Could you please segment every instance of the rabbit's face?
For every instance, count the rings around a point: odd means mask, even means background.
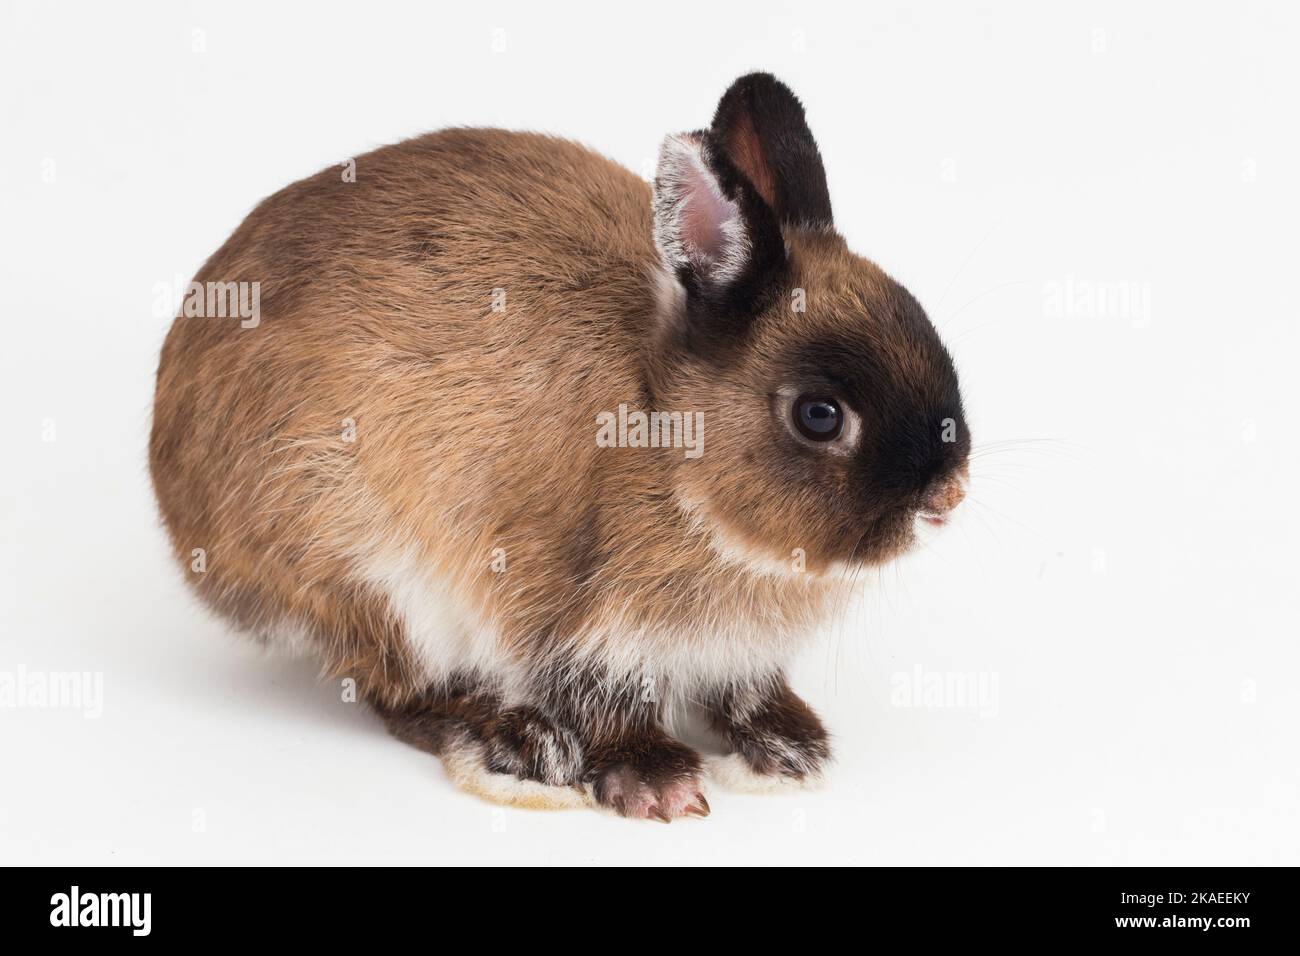
[[[708,522],[724,549],[749,563],[814,572],[887,560],[913,544],[918,530],[944,522],[963,497],[970,441],[952,360],[914,297],[875,266],[849,252],[839,238],[829,233],[787,231],[789,270],[781,292],[733,341],[696,355],[680,354],[665,366],[664,385],[675,407],[704,410],[705,453],[678,471],[678,496]]]
[[[656,182],[656,240],[674,282],[666,284],[651,379],[657,400],[671,407],[704,411],[705,453],[677,470],[677,499],[710,530],[727,556],[774,571],[823,571],[886,561],[914,543],[918,529],[944,523],[963,496],[970,443],[953,362],[921,307],[907,291],[873,264],[851,253],[833,228],[822,166],[796,99],[770,76],[743,77],[724,97],[711,130],[668,138]]]

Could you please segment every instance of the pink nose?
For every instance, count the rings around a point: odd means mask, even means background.
[[[964,478],[957,473],[935,482],[927,491],[922,501],[918,514],[929,523],[939,525],[945,523],[950,513],[959,505],[966,495]]]

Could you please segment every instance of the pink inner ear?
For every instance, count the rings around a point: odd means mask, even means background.
[[[710,174],[696,162],[691,165],[690,178],[686,185],[687,196],[682,210],[681,233],[683,245],[692,252],[707,257],[713,264],[721,261],[726,255],[728,238],[723,226],[738,215],[737,206],[720,194]]]

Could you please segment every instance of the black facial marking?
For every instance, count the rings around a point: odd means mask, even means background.
[[[788,378],[800,389],[822,389],[851,405],[862,419],[861,446],[854,461],[860,479],[856,483],[865,498],[896,497],[918,493],[937,477],[959,466],[969,452],[969,435],[966,429],[956,371],[949,355],[919,305],[901,289],[887,298],[883,314],[871,317],[876,327],[863,333],[807,343],[792,356]]]

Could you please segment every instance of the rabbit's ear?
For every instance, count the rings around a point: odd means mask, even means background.
[[[785,225],[831,227],[833,219],[823,162],[799,101],[792,91],[769,73],[753,73],[737,79],[721,98],[711,128],[712,137]]]
[[[661,147],[654,189],[655,242],[666,267],[681,282],[690,301],[737,315],[751,314],[785,264],[786,251],[775,214],[706,131],[668,136]]]

